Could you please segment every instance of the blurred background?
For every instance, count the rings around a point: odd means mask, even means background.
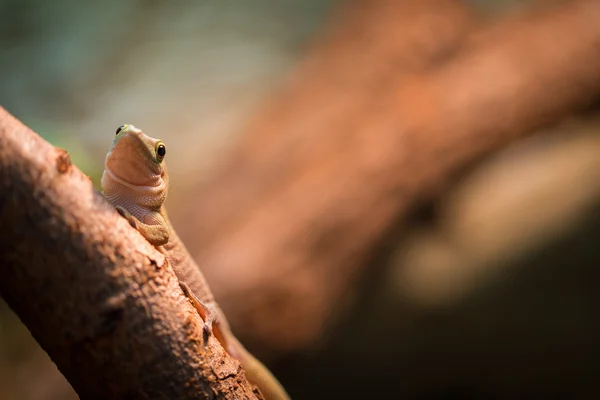
[[[583,78],[598,61],[600,13],[591,1],[328,0],[238,0],[186,2],[134,1],[80,2],[76,1],[0,0],[0,104],[51,143],[68,150],[75,164],[98,185],[104,159],[118,126],[128,122],[167,143],[171,190],[167,204],[173,224],[204,271],[237,336],[278,376],[293,398],[510,398],[540,395],[571,399],[600,394],[596,382],[600,368],[600,239],[600,122],[596,108],[600,87]],[[5,303],[0,303],[0,399],[72,399],[78,396]],[[510,47],[533,36],[542,45],[511,52]]]

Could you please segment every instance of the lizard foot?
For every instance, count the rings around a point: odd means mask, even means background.
[[[203,327],[203,331],[205,338],[205,342],[211,336],[213,335],[213,326],[217,321],[218,312],[214,304],[201,301],[191,290],[187,284],[183,282],[179,282],[181,289],[191,302],[194,307],[204,321]]]

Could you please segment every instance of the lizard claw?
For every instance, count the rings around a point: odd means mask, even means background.
[[[211,336],[213,335],[212,323],[206,322],[203,325],[203,332],[207,339]]]
[[[198,302],[204,311],[205,315],[203,317],[205,321],[203,326],[203,330],[209,338],[213,333],[213,326],[217,321],[217,316],[218,314],[216,308],[212,304],[203,302]]]

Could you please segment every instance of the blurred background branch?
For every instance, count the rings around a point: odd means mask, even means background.
[[[248,335],[278,351],[303,350],[322,335],[322,330],[354,293],[368,258],[383,238],[416,204],[450,185],[457,171],[539,127],[556,122],[589,104],[600,91],[600,6],[584,1],[574,1],[532,13],[509,17],[492,27],[479,29],[458,43],[467,20],[463,8],[456,1],[388,2],[369,2],[371,13],[362,14],[363,29],[351,23],[343,24],[345,35],[338,31],[324,49],[347,49],[340,52],[318,49],[308,65],[297,72],[290,87],[268,105],[233,152],[230,163],[207,185],[201,185],[191,197],[196,198],[183,225],[186,242],[195,244],[197,258],[202,259],[224,308],[232,315],[240,332],[249,326]],[[365,43],[385,43],[382,49]],[[404,67],[394,67],[400,59]],[[341,65],[354,65],[348,71]]]

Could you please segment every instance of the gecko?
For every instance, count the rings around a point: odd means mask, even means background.
[[[250,382],[256,385],[267,400],[284,400],[290,398],[280,383],[262,363],[249,353],[234,335],[223,312],[219,307],[201,271],[176,233],[169,220],[164,203],[167,197],[169,180],[165,160],[166,146],[163,141],[147,136],[144,132],[132,125],[126,124],[118,128],[111,148],[106,156],[105,167],[101,180],[102,191],[104,196],[129,223],[152,245],[163,254],[173,269],[184,293],[191,302],[204,321],[203,329],[205,336],[213,335],[230,355],[238,360],[242,365]]]

